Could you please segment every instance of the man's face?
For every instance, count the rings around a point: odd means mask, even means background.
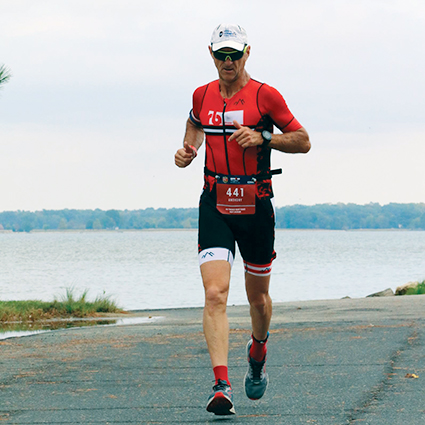
[[[209,46],[210,53],[214,61],[214,63],[218,71],[220,79],[228,83],[236,82],[240,76],[243,75],[245,64],[249,56],[250,50],[250,46],[248,46],[245,53],[241,59],[233,61],[228,58],[227,60],[223,61],[215,58],[212,51],[211,46]],[[233,49],[229,48],[220,49],[220,52],[233,51]]]

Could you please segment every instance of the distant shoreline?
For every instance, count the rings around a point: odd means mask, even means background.
[[[4,230],[0,230],[0,234],[46,233],[120,233],[143,232],[183,232],[188,231],[193,232],[197,232],[198,228],[151,228],[147,229],[44,229],[34,229],[28,232],[22,231]],[[372,229],[368,228],[360,229],[333,229],[293,228],[276,228],[276,232],[389,232],[422,232],[425,230],[419,229],[409,229],[403,228],[399,229],[393,228],[382,228]]]
[[[197,208],[188,208],[158,209],[148,208],[143,210],[68,210],[46,210],[33,212],[23,211],[0,212],[0,229],[11,230],[16,232],[47,231],[57,230],[94,231],[105,230],[109,231],[140,230],[148,230],[159,229],[163,230],[198,229],[199,212]],[[299,205],[277,208],[275,219],[276,229],[313,230],[359,230],[392,229],[425,230],[425,203],[420,204],[390,204],[383,206],[376,204],[361,205],[351,204],[326,204],[311,206]]]

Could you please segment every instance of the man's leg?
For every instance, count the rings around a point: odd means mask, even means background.
[[[247,348],[248,368],[244,382],[246,395],[251,399],[256,400],[262,397],[266,390],[268,383],[268,376],[265,370],[266,354],[267,353],[266,344],[272,312],[272,302],[269,293],[270,276],[258,276],[248,273],[245,276],[246,289],[249,302],[252,326],[252,338],[248,343]]]
[[[203,315],[203,323],[204,333],[208,348],[215,377],[215,383],[213,391],[208,400],[207,406],[207,410],[218,415],[229,415],[235,413],[233,401],[232,391],[228,377],[227,363],[228,359],[228,348],[229,328],[226,310],[230,281],[230,276],[231,266],[229,262],[222,260],[205,262],[201,266],[201,271],[205,293],[205,303]]]
[[[250,306],[250,311],[252,326],[252,333],[256,340],[266,340],[272,314],[272,301],[269,294],[270,275],[266,276],[257,276],[249,273],[245,273],[245,280],[247,296]]]
[[[207,262],[201,265],[201,271],[205,293],[205,303],[203,315],[203,324],[204,332],[213,368],[220,365],[227,365],[229,328],[226,310],[227,301],[229,289],[231,267],[228,261],[219,260]]]

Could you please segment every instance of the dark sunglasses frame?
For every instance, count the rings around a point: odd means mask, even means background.
[[[220,50],[213,52],[214,57],[219,60],[221,61],[225,61],[229,59],[229,60],[234,61],[241,59],[245,53],[247,48],[247,46],[245,46],[243,50],[244,51],[236,51],[236,50],[228,52],[224,51],[220,51]]]

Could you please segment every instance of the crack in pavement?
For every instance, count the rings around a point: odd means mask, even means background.
[[[354,424],[361,420],[370,410],[373,406],[377,406],[387,392],[392,386],[391,382],[391,377],[395,372],[396,368],[398,368],[398,362],[402,354],[412,349],[414,345],[419,343],[418,341],[419,337],[417,327],[415,327],[412,332],[398,349],[393,352],[383,370],[383,380],[373,387],[371,389],[368,393],[364,394],[363,398],[359,400],[358,407],[352,408],[347,416],[348,424]]]

